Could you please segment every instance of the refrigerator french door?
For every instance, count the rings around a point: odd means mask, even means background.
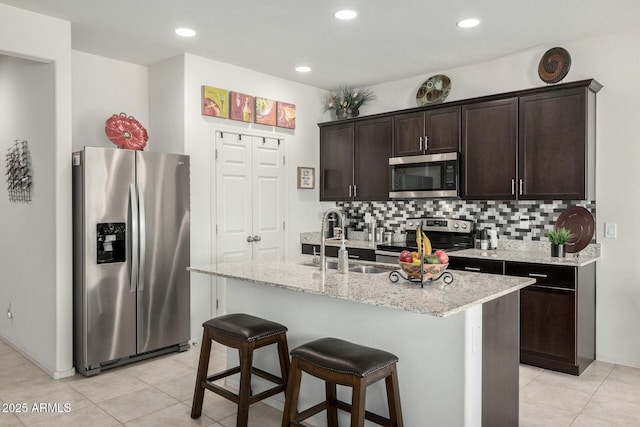
[[[190,260],[189,156],[108,148],[86,147],[73,155],[74,267],[74,363],[77,370],[86,375],[98,373],[104,369],[159,354],[188,348],[190,320],[190,277],[186,269]]]

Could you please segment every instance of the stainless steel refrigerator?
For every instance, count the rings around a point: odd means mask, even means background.
[[[189,156],[106,148],[86,147],[81,151],[73,153],[74,319],[74,363],[76,370],[85,375],[92,375],[108,368],[160,354],[187,349],[190,332],[190,277],[186,269],[190,260]]]

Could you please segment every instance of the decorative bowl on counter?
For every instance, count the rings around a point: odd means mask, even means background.
[[[446,264],[423,264],[424,270],[422,276],[422,282],[425,282],[433,278],[438,276],[444,272],[448,268],[448,263]],[[417,264],[409,263],[398,261],[400,266],[406,275],[411,279],[419,279],[421,275],[420,270],[421,265]]]

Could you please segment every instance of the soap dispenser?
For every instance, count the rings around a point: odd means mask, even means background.
[[[348,252],[345,245],[345,241],[343,238],[340,248],[338,252],[338,272],[346,274],[349,270],[349,261]]]

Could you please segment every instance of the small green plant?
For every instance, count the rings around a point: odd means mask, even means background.
[[[349,109],[356,110],[372,101],[376,99],[376,97],[372,89],[358,88],[348,86],[339,88],[336,92],[331,92],[325,97],[324,111],[344,109]]]
[[[552,244],[559,245],[566,244],[568,240],[575,236],[567,229],[563,228],[560,228],[549,232],[545,235],[548,237]]]

